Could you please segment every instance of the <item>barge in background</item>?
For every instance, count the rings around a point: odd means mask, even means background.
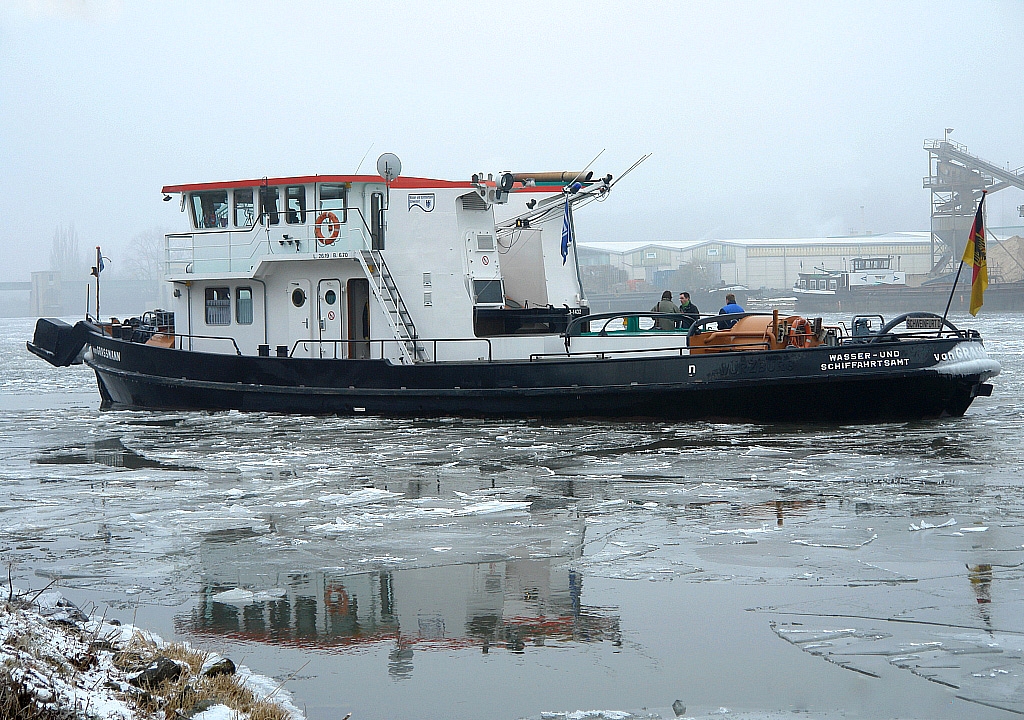
[[[989,395],[1000,364],[987,356],[980,336],[927,313],[911,313],[886,323],[880,318],[855,318],[850,328],[780,312],[702,318],[690,328],[682,316],[635,312],[590,314],[576,259],[573,210],[608,196],[614,181],[582,173],[504,173],[462,181],[399,177],[394,156],[381,156],[378,176],[313,176],[169,186],[164,194],[179,194],[192,228],[166,237],[167,278],[171,288],[171,310],[149,312],[125,322],[89,318],[72,326],[53,319],[39,319],[29,350],[59,367],[83,359],[96,373],[103,408],[152,408],[429,416],[574,417],[865,422],[963,415],[975,397]]]

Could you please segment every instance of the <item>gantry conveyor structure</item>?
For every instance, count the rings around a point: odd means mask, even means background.
[[[1024,167],[1013,170],[1001,167],[969,153],[966,146],[946,138],[925,140],[924,147],[929,157],[929,175],[923,179],[923,186],[932,192],[931,233],[931,245],[932,275],[942,275],[953,271],[963,252],[983,190],[993,193],[1012,186],[1024,191]],[[1024,217],[1024,205],[1020,210]]]

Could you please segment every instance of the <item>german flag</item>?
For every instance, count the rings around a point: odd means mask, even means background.
[[[962,260],[963,263],[970,263],[973,269],[971,296],[969,310],[972,316],[976,316],[983,305],[983,294],[988,285],[988,276],[986,258],[986,245],[983,214],[983,207],[985,196],[985,191],[983,191]]]

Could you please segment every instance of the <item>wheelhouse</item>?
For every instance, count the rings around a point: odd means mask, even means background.
[[[500,339],[561,333],[572,318],[588,312],[572,245],[572,264],[565,263],[560,248],[563,212],[550,212],[538,222],[505,227],[500,219],[526,212],[546,196],[559,197],[562,188],[533,182],[500,191],[496,181],[477,176],[466,182],[400,177],[388,182],[378,176],[305,176],[301,177],[165,186],[164,195],[178,194],[191,231],[166,235],[166,273],[172,284],[175,336],[182,347],[210,352],[341,358],[382,357],[405,362],[511,356],[522,352]],[[535,351],[547,350],[541,341]]]

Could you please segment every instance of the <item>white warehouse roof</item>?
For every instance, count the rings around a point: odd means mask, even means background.
[[[818,238],[766,238],[654,241],[610,242],[594,242],[580,241],[578,245],[592,250],[617,253],[628,253],[650,247],[658,247],[674,250],[688,250],[705,244],[728,245],[743,247],[787,246],[791,247],[833,245],[869,244],[890,243],[929,246],[931,241],[930,233],[926,231],[918,232],[897,232],[868,235],[854,235]]]

